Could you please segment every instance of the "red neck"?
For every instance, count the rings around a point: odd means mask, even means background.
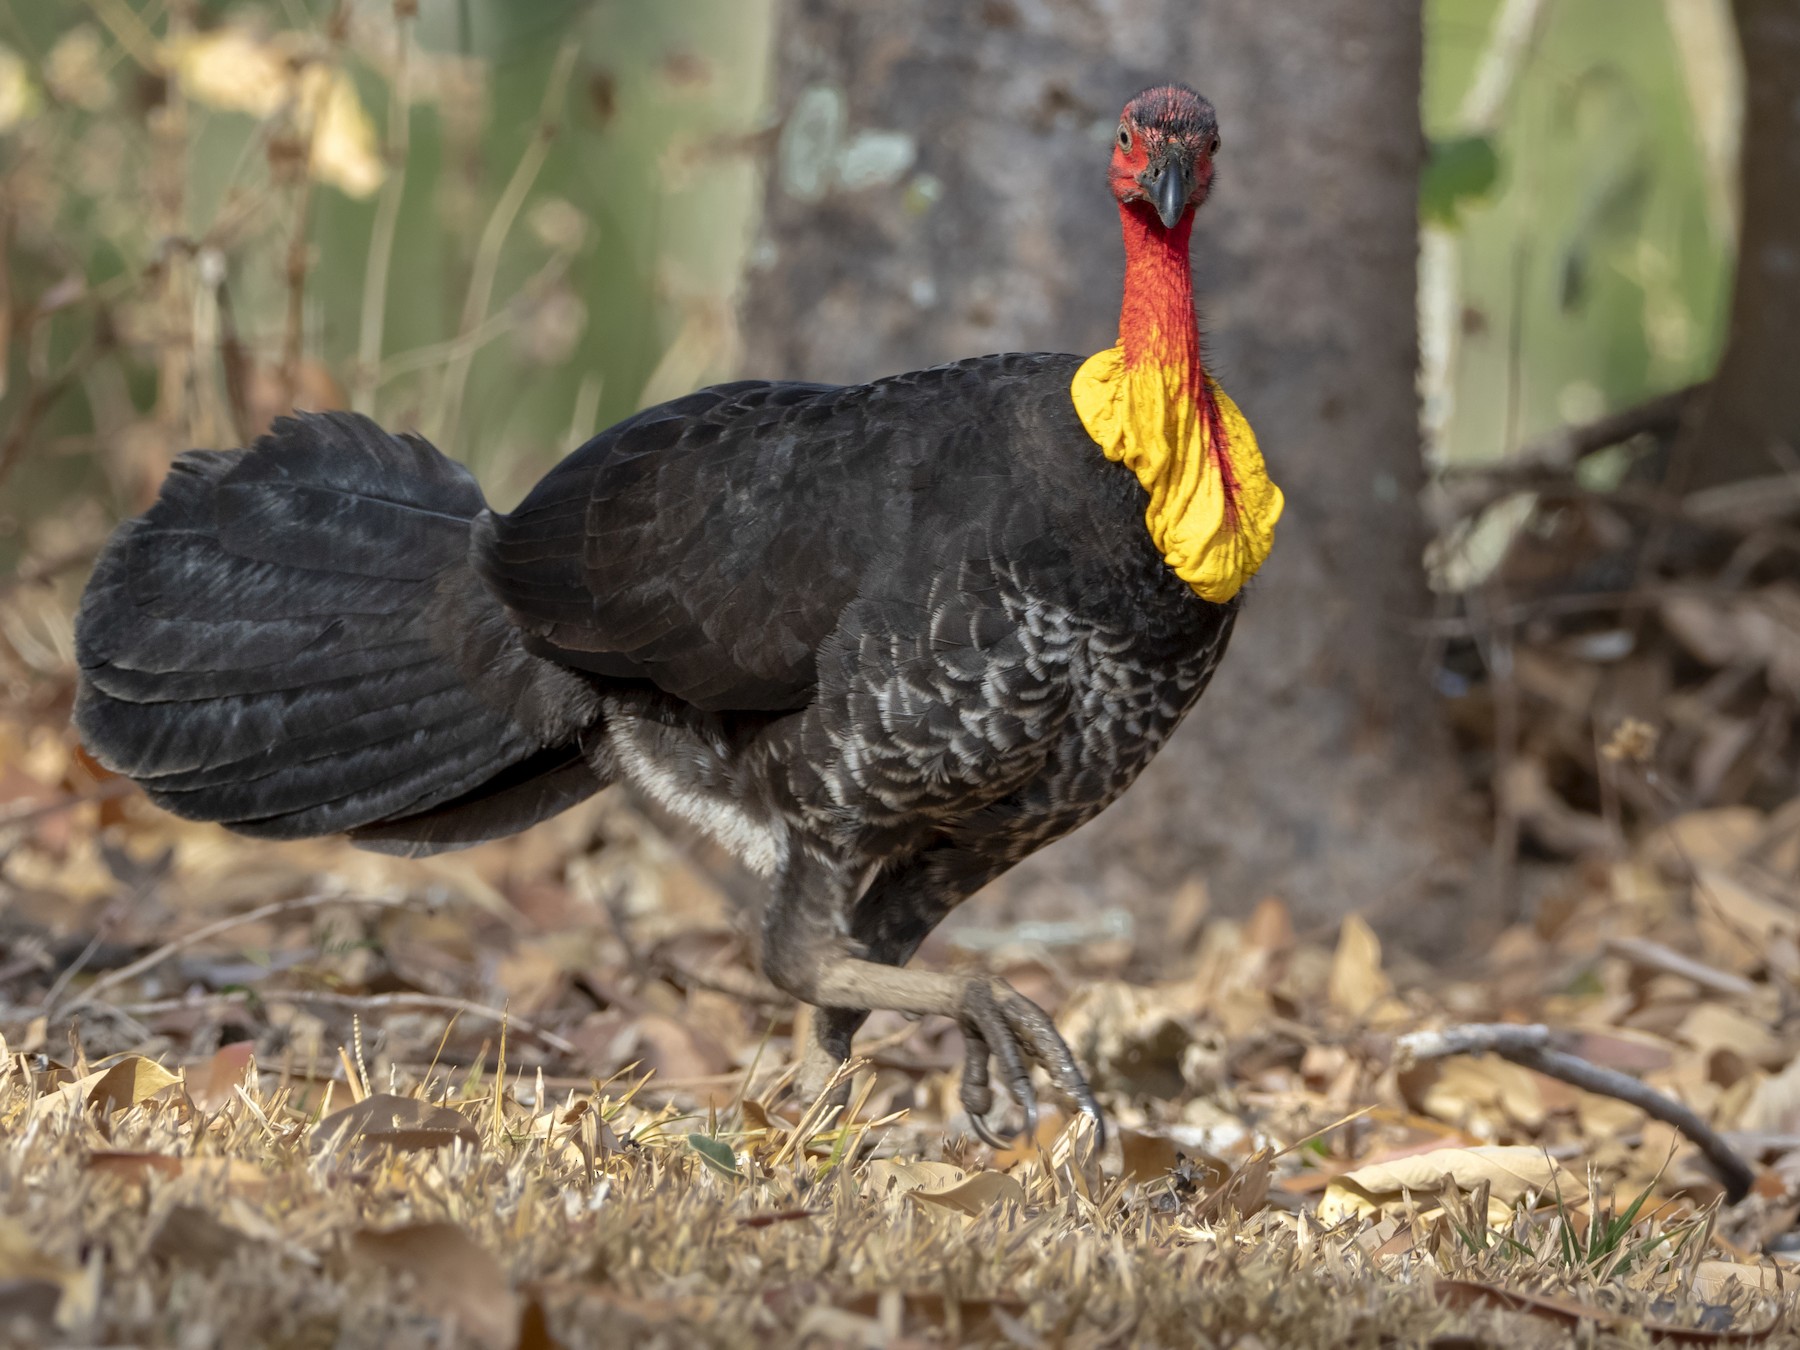
[[[1120,216],[1127,261],[1120,321],[1120,339],[1127,367],[1147,358],[1180,372],[1189,390],[1204,389],[1198,328],[1195,315],[1189,245],[1195,211],[1187,209],[1174,227],[1166,230],[1146,203],[1120,203]]]

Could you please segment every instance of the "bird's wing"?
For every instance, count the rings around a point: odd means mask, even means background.
[[[956,409],[934,407],[919,379],[969,398],[973,376],[923,374],[854,388],[754,381],[718,386],[645,411],[605,431],[554,469],[513,513],[480,520],[473,541],[476,567],[540,654],[611,677],[646,680],[704,710],[774,711],[804,707],[815,684],[817,652],[872,573],[890,561],[911,530],[915,497],[939,469],[956,436]]]

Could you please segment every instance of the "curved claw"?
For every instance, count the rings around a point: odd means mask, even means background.
[[[984,1116],[972,1114],[969,1117],[970,1128],[983,1142],[996,1151],[1010,1148],[1013,1140],[1002,1136],[993,1129]]]
[[[1104,1114],[1090,1093],[1086,1091],[1084,1083],[1082,1093],[1075,1095],[1078,1110],[1091,1121],[1094,1133],[1094,1147],[1097,1151],[1105,1147],[1108,1135],[1106,1121]]]
[[[1070,1051],[1045,1012],[1001,981],[971,980],[965,995],[962,1021],[968,1045],[961,1096],[975,1133],[993,1148],[1007,1147],[1011,1141],[1001,1141],[985,1119],[993,1099],[988,1077],[990,1056],[998,1062],[1010,1093],[1023,1109],[1025,1134],[1035,1139],[1038,1121],[1037,1102],[1029,1071],[1029,1060],[1042,1064],[1083,1115],[1093,1122],[1097,1147],[1105,1143],[1106,1129],[1103,1115]]]

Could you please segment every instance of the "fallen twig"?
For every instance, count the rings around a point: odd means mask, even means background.
[[[418,993],[395,993],[375,995],[349,995],[325,991],[284,989],[265,991],[235,991],[196,998],[175,998],[123,1005],[96,1005],[134,1017],[148,1017],[178,1011],[224,1009],[252,1003],[290,1003],[335,1008],[364,1015],[402,1011],[442,1011],[477,1017],[507,1026],[509,1030],[537,1039],[558,1053],[577,1054],[577,1047],[566,1038],[508,1011],[453,997]]]
[[[1554,1047],[1552,1029],[1540,1024],[1468,1024],[1401,1035],[1394,1042],[1394,1063],[1403,1068],[1433,1059],[1490,1053],[1582,1089],[1636,1106],[1652,1118],[1674,1127],[1697,1146],[1721,1178],[1730,1204],[1742,1200],[1750,1191],[1756,1176],[1747,1162],[1692,1109],[1629,1075],[1600,1066]]]
[[[1657,942],[1638,937],[1612,937],[1605,941],[1604,950],[1644,969],[1684,978],[1704,990],[1726,997],[1752,997],[1759,987],[1741,976],[1715,968]]]
[[[1666,433],[1676,429],[1695,400],[1708,388],[1703,382],[1667,393],[1586,423],[1564,426],[1526,445],[1500,463],[1459,466],[1445,470],[1444,477],[1490,477],[1527,472],[1567,470],[1586,457],[1646,433]]]
[[[179,951],[234,928],[291,913],[333,904],[362,905],[392,908],[402,906],[404,902],[385,898],[338,894],[311,895],[277,902],[205,925],[171,940],[142,957],[95,980],[65,1012],[72,1012],[97,1001],[100,993],[150,970]]]

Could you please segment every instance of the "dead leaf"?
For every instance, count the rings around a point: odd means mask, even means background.
[[[1017,1296],[945,1298],[942,1293],[924,1290],[899,1291],[901,1333],[910,1328],[940,1333],[930,1339],[937,1340],[951,1328],[959,1328],[963,1342],[994,1342],[1002,1337],[1003,1318],[1014,1322],[1027,1316],[1031,1305]],[[873,1320],[882,1312],[882,1294],[865,1292],[842,1301],[844,1311]],[[765,1303],[779,1303],[790,1291],[777,1289],[765,1294]],[[885,1344],[895,1344],[884,1326],[876,1324]],[[1004,1338],[1012,1344],[1022,1343],[1015,1337]]]
[[[1676,1038],[1705,1054],[1722,1049],[1731,1051],[1746,1061],[1766,1070],[1779,1069],[1791,1059],[1788,1047],[1765,1022],[1724,1004],[1703,1002],[1692,1009],[1676,1031]]]
[[[762,1228],[784,1223],[803,1221],[816,1217],[826,1212],[822,1209],[802,1208],[756,1213],[737,1219],[738,1227],[754,1229]]]
[[[1351,1216],[1376,1217],[1392,1212],[1404,1212],[1410,1201],[1438,1196],[1447,1177],[1459,1190],[1472,1191],[1485,1183],[1488,1188],[1490,1222],[1505,1223],[1520,1201],[1533,1205],[1578,1204],[1588,1196],[1584,1183],[1538,1148],[1527,1146],[1446,1147],[1361,1167],[1332,1178],[1321,1200],[1318,1213],[1320,1221],[1331,1225]]]
[[[993,1171],[980,1171],[950,1186],[913,1188],[906,1193],[914,1200],[953,1210],[974,1217],[990,1209],[1009,1203],[1022,1206],[1026,1200],[1023,1185],[1009,1174]]]
[[[218,1111],[235,1098],[237,1088],[242,1084],[254,1060],[255,1042],[247,1040],[221,1046],[202,1066],[188,1074],[189,1096],[197,1108],[210,1114]]]
[[[889,1194],[903,1194],[917,1189],[930,1187],[947,1188],[958,1184],[970,1174],[966,1170],[946,1163],[921,1160],[893,1159],[876,1159],[862,1168],[862,1178],[877,1196]]]
[[[313,1134],[314,1150],[339,1147],[351,1143],[384,1146],[407,1152],[443,1148],[459,1140],[475,1146],[481,1141],[478,1129],[468,1117],[450,1108],[435,1106],[417,1099],[380,1092],[320,1120]]]
[[[1350,914],[1343,921],[1329,976],[1328,997],[1333,1005],[1353,1017],[1362,1017],[1392,995],[1393,986],[1381,968],[1382,957],[1380,941],[1361,916]]]
[[[1527,1069],[1495,1056],[1457,1056],[1419,1066],[1420,1070],[1406,1076],[1403,1085],[1422,1113],[1469,1131],[1477,1137],[1494,1138],[1500,1126],[1510,1124],[1535,1132],[1546,1120],[1545,1102],[1536,1077]]]
[[[1780,1294],[1792,1285],[1791,1278],[1785,1280],[1780,1264],[1768,1262],[1751,1264],[1720,1260],[1702,1260],[1695,1268],[1693,1280],[1694,1293],[1709,1301],[1723,1301],[1739,1290],[1746,1289],[1768,1294]]]
[[[360,1230],[350,1241],[353,1254],[411,1278],[413,1300],[424,1311],[453,1318],[461,1330],[491,1350],[512,1350],[521,1319],[520,1304],[496,1258],[458,1226],[447,1222],[428,1222],[381,1230]]]
[[[1228,1175],[1225,1181],[1199,1201],[1195,1208],[1195,1219],[1200,1222],[1213,1221],[1234,1210],[1240,1217],[1247,1218],[1261,1211],[1267,1203],[1275,1154],[1271,1148],[1261,1148],[1254,1153]]]
[[[1122,1127],[1118,1130],[1122,1159],[1122,1177],[1129,1181],[1149,1181],[1165,1176],[1176,1167],[1180,1156],[1174,1141],[1165,1135]]]
[[[562,1350],[562,1344],[552,1333],[541,1301],[535,1297],[524,1300],[521,1312],[517,1338],[513,1350]]]
[[[1737,968],[1751,969],[1764,963],[1776,938],[1790,938],[1800,931],[1800,914],[1721,867],[1701,863],[1694,868],[1694,905],[1704,949],[1709,957]]]
[[[1244,925],[1242,939],[1244,946],[1269,954],[1284,953],[1292,949],[1295,941],[1295,933],[1290,913],[1285,903],[1277,896],[1264,896],[1257,903]]]
[[[1671,876],[1685,876],[1696,866],[1727,867],[1741,859],[1761,838],[1765,829],[1763,813],[1749,806],[1728,806],[1683,813],[1651,834],[1639,848],[1639,856]]]
[[[63,1085],[33,1104],[32,1113],[34,1118],[77,1103],[96,1106],[107,1113],[140,1105],[183,1080],[148,1058],[132,1055],[122,1059],[110,1066]]]
[[[1737,1127],[1745,1132],[1778,1134],[1789,1134],[1800,1131],[1800,1057],[1796,1057],[1778,1074],[1758,1082],[1738,1118]]]
[[[205,1208],[191,1205],[179,1205],[172,1208],[165,1217],[150,1245],[150,1254],[157,1259],[173,1264],[191,1266],[210,1274],[251,1244],[246,1234],[221,1221]]]
[[[1766,1339],[1781,1322],[1779,1316],[1757,1331],[1718,1331],[1687,1327],[1651,1319],[1621,1314],[1563,1297],[1503,1288],[1474,1281],[1438,1279],[1433,1287],[1440,1300],[1456,1308],[1487,1307],[1523,1313],[1571,1326],[1587,1322],[1621,1331],[1637,1328],[1646,1331],[1652,1339],[1685,1344],[1748,1344]]]

